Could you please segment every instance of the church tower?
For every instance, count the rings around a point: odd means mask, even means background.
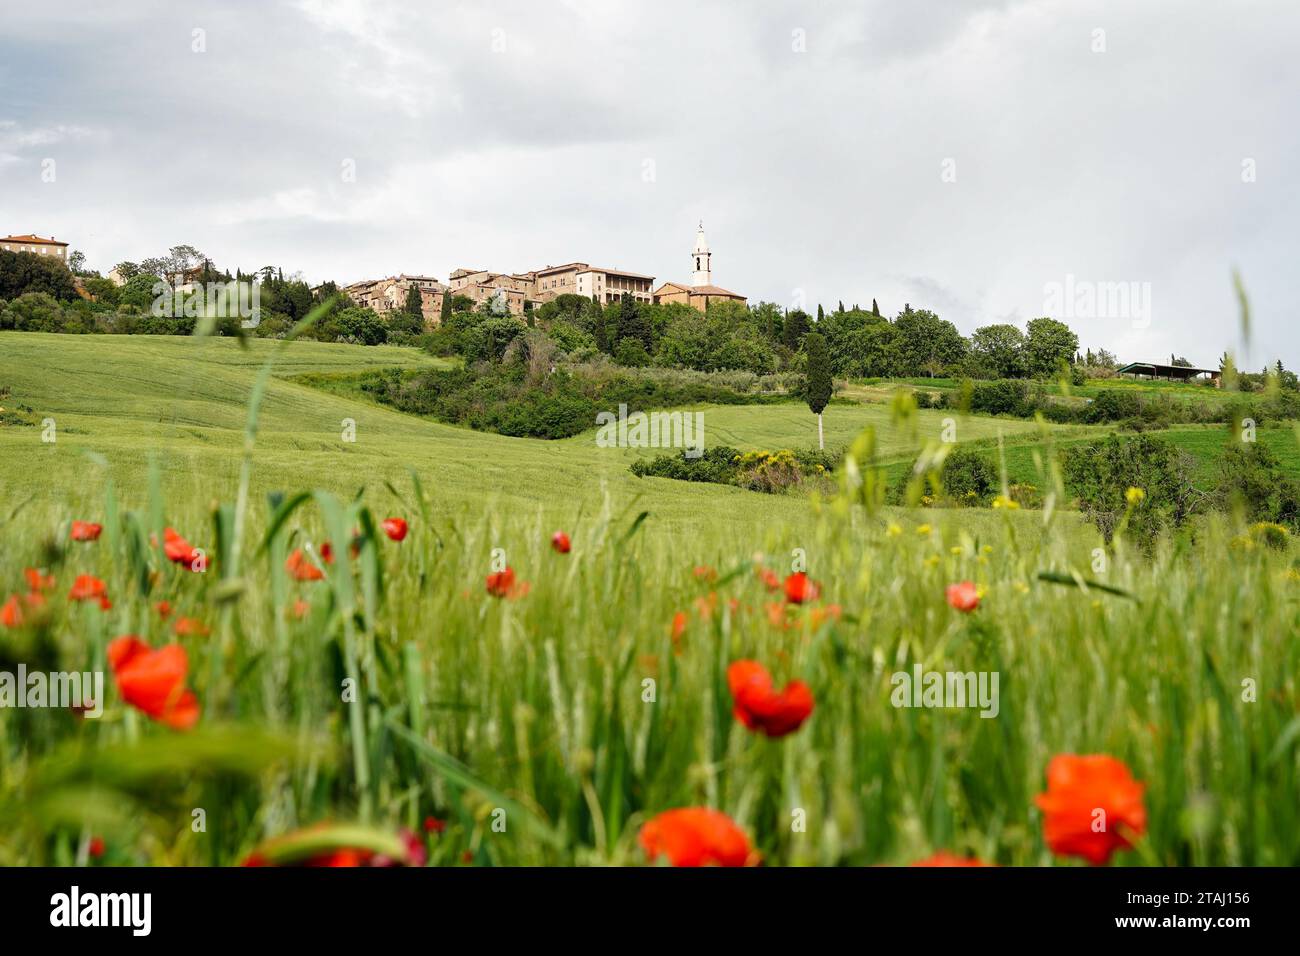
[[[701,221],[692,253],[693,267],[692,286],[699,287],[712,285],[711,268],[711,254]]]

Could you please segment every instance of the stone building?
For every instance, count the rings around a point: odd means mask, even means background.
[[[68,256],[68,244],[56,241],[52,235],[48,240],[32,234],[25,235],[12,235],[0,238],[0,250],[14,252],[25,252],[42,255],[49,255],[57,258],[66,265]]]
[[[677,302],[705,311],[711,303],[721,301],[735,301],[745,305],[747,300],[745,296],[714,285],[712,279],[711,250],[705,236],[701,221],[691,256],[692,266],[692,279],[689,285],[673,282],[666,282],[653,292],[653,301],[657,303]]]
[[[345,294],[358,306],[372,309],[379,314],[402,310],[405,306],[409,288],[413,283],[419,288],[423,319],[426,329],[436,326],[440,321],[443,297],[448,287],[430,276],[401,275],[375,280],[366,280],[354,283],[339,290]]]
[[[496,310],[519,316],[524,315],[526,302],[535,300],[533,293],[534,279],[531,274],[506,274],[474,269],[458,268],[450,274],[448,287],[451,294],[468,297],[478,306],[489,300],[494,301]]]
[[[654,277],[625,270],[595,267],[583,262],[572,262],[558,266],[549,266],[534,271],[535,298],[539,302],[548,302],[563,294],[575,294],[591,298],[602,304],[619,301],[625,293],[638,301],[652,303]]]

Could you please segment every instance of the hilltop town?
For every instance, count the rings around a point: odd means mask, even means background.
[[[690,283],[665,282],[657,287],[652,275],[617,268],[599,267],[581,260],[512,273],[462,267],[452,270],[445,284],[433,276],[405,274],[356,282],[339,288],[355,303],[381,314],[404,308],[412,285],[418,290],[427,327],[437,323],[446,296],[463,296],[480,307],[490,303],[494,311],[521,316],[563,294],[575,294],[603,305],[621,301],[624,295],[639,303],[683,303],[704,311],[714,302],[728,301],[746,304],[746,296],[714,285],[712,275],[712,254],[701,222],[691,253],[693,268]]]
[[[402,274],[356,281],[339,287],[327,282],[312,287],[313,296],[335,289],[360,308],[370,309],[379,315],[407,311],[413,291],[417,292],[426,330],[439,325],[448,297],[461,297],[477,308],[485,308],[497,313],[522,316],[564,294],[578,295],[600,305],[619,302],[626,296],[639,303],[681,303],[705,312],[715,302],[747,303],[746,296],[713,284],[712,253],[701,222],[690,253],[691,277],[689,282],[666,281],[655,287],[655,276],[622,269],[601,267],[580,260],[513,273],[461,267],[451,271],[445,284],[434,276]],[[28,233],[0,238],[0,250],[47,255],[77,270],[69,255],[69,244]],[[162,270],[178,292],[193,292],[211,276],[223,275],[207,258],[193,264],[179,263],[172,271]],[[123,263],[108,272],[106,278],[119,288],[125,285],[137,271],[134,263]],[[84,297],[97,297],[84,283],[76,283]]]

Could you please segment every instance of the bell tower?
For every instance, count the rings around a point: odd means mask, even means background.
[[[703,226],[701,221],[692,253],[693,272],[692,285],[697,287],[701,286],[712,285],[711,270],[711,252],[703,230]]]

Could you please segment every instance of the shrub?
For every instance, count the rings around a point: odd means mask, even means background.
[[[1293,527],[1300,526],[1300,485],[1284,471],[1278,459],[1266,446],[1256,442],[1233,441],[1229,442],[1218,463],[1216,484],[1213,495],[1216,504],[1222,508],[1240,509],[1248,521],[1286,524]]]
[[[683,452],[635,461],[631,467],[633,475],[671,478],[681,480],[736,485],[745,489],[767,493],[782,493],[810,481],[819,481],[828,477],[833,470],[834,454],[813,449],[796,451],[789,450],[741,452],[728,446],[707,448],[702,455],[691,459]]]
[[[971,450],[958,447],[953,449],[945,459],[940,474],[941,482],[945,495],[954,499],[962,499],[973,503],[986,504],[997,490],[999,483],[994,466],[981,455]]]
[[[382,345],[389,337],[389,325],[375,312],[366,308],[346,308],[328,319],[334,337],[343,340],[350,339],[363,345]]]
[[[1151,544],[1162,531],[1180,526],[1191,513],[1195,493],[1190,481],[1191,460],[1167,440],[1147,435],[1123,439],[1111,434],[1105,439],[1067,449],[1063,457],[1063,474],[1067,487],[1077,497],[1082,511],[1098,528],[1107,542],[1111,541],[1126,514],[1130,538],[1145,546]],[[1130,494],[1130,489],[1140,489],[1141,494]]]
[[[1094,424],[1140,418],[1142,411],[1142,401],[1136,393],[1116,388],[1104,390],[1088,404],[1084,417],[1085,423]]]
[[[1266,546],[1278,550],[1286,550],[1289,544],[1290,536],[1288,529],[1284,526],[1273,522],[1257,522],[1248,529],[1252,538]]]
[[[694,458],[687,457],[684,450],[673,454],[658,456],[652,459],[640,459],[632,464],[631,470],[634,475],[670,478],[678,480],[726,484],[734,483],[741,454],[737,449],[726,446],[716,446],[706,449],[702,455]]]
[[[623,338],[618,344],[615,351],[615,361],[620,365],[628,367],[640,368],[650,365],[651,359],[643,344],[640,340],[632,338]]]
[[[987,506],[999,487],[997,474],[991,462],[972,450],[956,447],[946,456],[939,473],[941,492],[938,498],[928,493],[931,489],[927,486],[919,502],[926,506]],[[898,503],[909,503],[908,489],[916,479],[916,473],[909,469],[895,483],[891,491],[891,499]]]
[[[992,415],[1026,415],[1025,406],[1028,389],[1025,381],[1011,380],[1002,380],[993,382],[976,382],[971,390],[971,411]]]
[[[750,404],[787,400],[775,391],[778,381],[745,373],[714,375],[653,369],[629,370],[606,362],[587,365],[555,364],[553,340],[512,320],[525,330],[509,344],[510,362],[485,362],[457,369],[409,371],[383,370],[352,376],[362,390],[379,401],[411,413],[429,415],[441,421],[508,435],[555,439],[568,437],[595,427],[598,411],[615,411],[624,403],[630,412],[705,404]],[[474,328],[478,329],[498,320],[489,319]]]
[[[467,362],[500,362],[511,343],[527,329],[526,323],[512,316],[487,316],[467,331],[461,341],[461,351]]]
[[[596,348],[595,340],[592,335],[580,328],[568,322],[557,321],[552,324],[547,333],[565,353],[571,354],[585,352],[594,352]],[[558,298],[565,298],[564,294]]]

